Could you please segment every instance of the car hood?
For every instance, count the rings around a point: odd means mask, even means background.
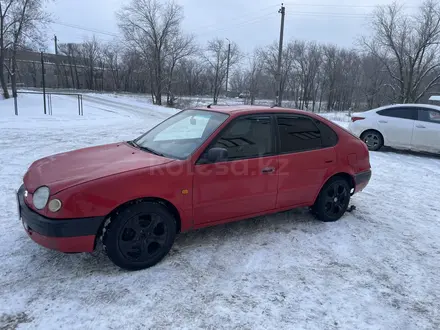
[[[125,143],[116,143],[105,145],[86,148],[58,154],[40,159],[33,163],[28,170],[24,177],[24,183],[28,192],[33,193],[39,186],[48,186],[52,194],[76,185],[104,177],[138,169],[165,164],[174,160],[159,156],[137,149]]]

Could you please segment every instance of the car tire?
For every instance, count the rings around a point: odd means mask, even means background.
[[[361,135],[361,139],[367,146],[370,151],[378,151],[383,146],[384,142],[383,137],[380,132],[373,130],[368,130]]]
[[[347,210],[350,202],[350,186],[346,179],[338,176],[332,178],[323,186],[313,207],[313,214],[315,214],[318,219],[324,222],[333,222],[339,220]]]
[[[146,201],[137,203],[124,208],[115,214],[104,226],[102,238],[104,248],[110,260],[118,267],[128,270],[140,270],[153,266],[162,260],[169,252],[174,242],[176,234],[176,220],[167,207],[159,203]]]

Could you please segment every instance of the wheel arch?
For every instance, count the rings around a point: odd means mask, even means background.
[[[102,223],[97,233],[95,241],[95,248],[97,240],[101,238],[103,233],[103,230],[106,225],[108,220],[112,218],[113,216],[123,209],[128,207],[134,204],[142,202],[153,202],[158,203],[165,206],[172,213],[176,220],[176,233],[180,232],[181,228],[181,217],[180,213],[175,205],[169,201],[165,199],[157,197],[143,197],[132,200],[128,201],[118,206],[109,213],[102,222]]]
[[[314,202],[315,204],[317,200],[319,196],[319,195],[326,184],[332,179],[336,177],[340,177],[344,179],[349,183],[350,189],[350,194],[352,194],[352,190],[355,189],[355,181],[354,177],[350,174],[346,172],[338,172],[327,178],[327,180],[323,183],[318,192],[314,200]]]
[[[371,131],[372,132],[377,132],[382,137],[383,145],[385,145],[385,138],[384,134],[377,129],[371,128],[367,129],[365,129],[360,135],[359,137],[362,139],[363,135],[366,134],[366,133]]]

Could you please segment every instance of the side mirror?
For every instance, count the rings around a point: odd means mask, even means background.
[[[228,149],[215,147],[208,150],[207,159],[209,162],[214,163],[222,161],[226,161],[228,158],[228,151],[226,150]]]

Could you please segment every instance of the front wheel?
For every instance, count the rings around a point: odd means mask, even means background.
[[[140,202],[125,208],[116,214],[104,228],[103,243],[106,252],[110,260],[116,265],[124,269],[131,270],[138,270],[150,267],[156,264],[164,258],[168,253],[173,245],[176,233],[176,220],[172,214],[164,205],[153,202]]]
[[[314,206],[314,212],[319,220],[326,222],[331,222],[339,220],[347,210],[350,200],[350,187],[347,181],[343,178],[339,177],[336,177],[331,179],[326,183],[322,189]]]

